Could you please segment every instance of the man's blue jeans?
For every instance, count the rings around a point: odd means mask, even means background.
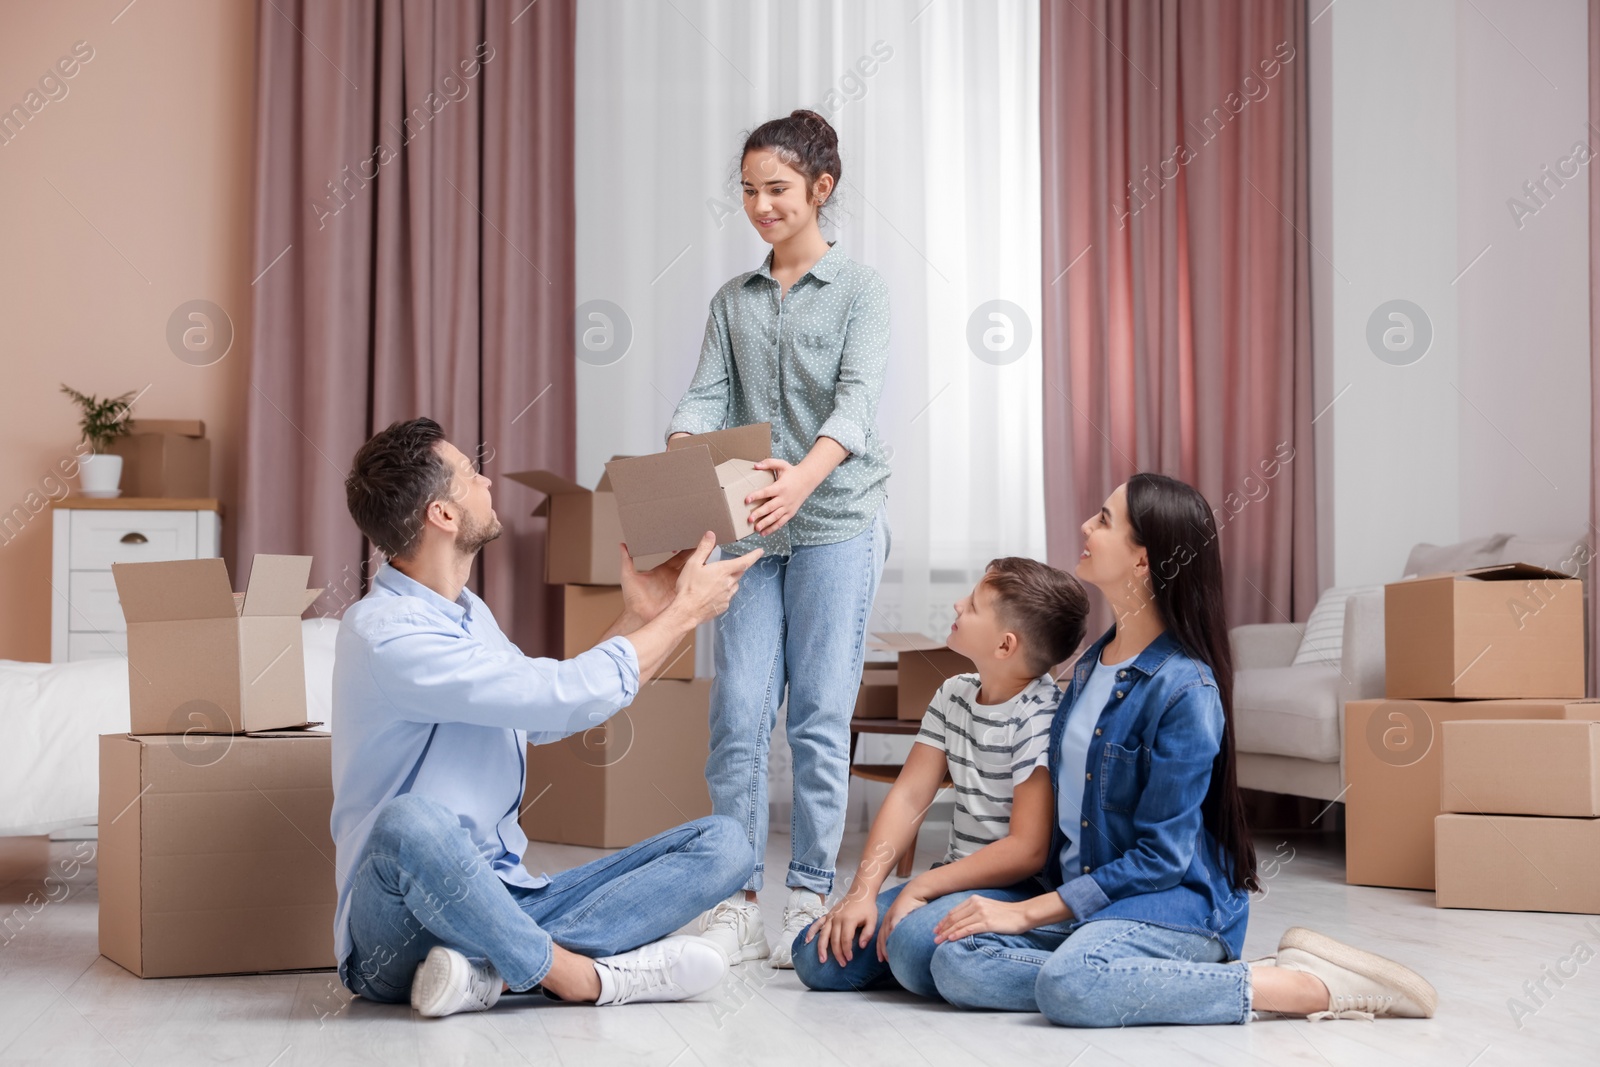
[[[1019,935],[982,934],[938,946],[930,968],[940,995],[957,1007],[1040,1012],[1055,1024],[1076,1027],[1115,1027],[1136,1025],[1242,1023],[1248,1021],[1252,1003],[1248,962],[1225,962],[1229,950],[1217,939],[1133,920],[1093,920],[1042,927]]]
[[[889,936],[886,947],[887,962],[878,961],[875,936],[865,949],[854,946],[852,959],[843,965],[835,957],[830,945],[828,962],[818,962],[818,942],[805,943],[807,931],[802,931],[793,942],[793,964],[797,975],[808,988],[821,991],[851,991],[897,985],[926,998],[940,998],[930,967],[935,954],[934,927],[955,907],[973,895],[1014,902],[1037,896],[1043,891],[1039,882],[1031,881],[1011,887],[957,892],[931,900],[906,915]],[[889,908],[907,883],[880,892],[877,898],[879,929]]]
[[[339,967],[340,980],[353,992],[373,1001],[395,1003],[407,1001],[414,972],[433,946],[443,944],[471,957],[489,959],[512,990],[525,991],[538,986],[552,965],[554,945],[591,958],[624,952],[667,936],[734,891],[749,877],[751,863],[745,834],[732,820],[712,816],[679,826],[626,849],[553,876],[547,885],[533,889],[506,885],[475,850],[455,814],[435,800],[406,793],[388,802],[380,812],[353,876],[350,928],[354,949]]]
[[[849,725],[860,684],[868,620],[890,546],[886,512],[881,508],[872,526],[855,537],[831,545],[796,546],[789,557],[764,557],[747,571],[729,608],[715,623],[715,674],[710,699],[710,752],[705,771],[715,813],[735,819],[745,833],[755,866],[745,889],[762,889],[768,826],[768,755],[777,709],[787,693],[787,734],[793,762],[792,857],[785,884],[829,894],[843,832],[849,779]]]

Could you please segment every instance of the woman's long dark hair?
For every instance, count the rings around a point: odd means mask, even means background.
[[[1221,554],[1213,511],[1201,493],[1186,483],[1160,474],[1138,473],[1128,480],[1125,501],[1134,542],[1146,549],[1155,603],[1169,631],[1188,655],[1206,664],[1214,675],[1223,712],[1223,731],[1202,810],[1204,824],[1216,841],[1231,882],[1236,889],[1259,890],[1256,856],[1237,781],[1232,701],[1233,667],[1225,612]]]

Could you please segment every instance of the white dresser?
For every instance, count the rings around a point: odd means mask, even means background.
[[[220,556],[220,510],[215,499],[112,498],[96,499],[72,496],[56,503],[53,510],[51,661],[56,662],[126,654],[126,628],[111,571],[112,563],[207,558]]]

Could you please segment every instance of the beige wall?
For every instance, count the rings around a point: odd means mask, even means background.
[[[148,388],[134,411],[138,416],[204,418],[213,444],[213,493],[224,502],[223,546],[232,566],[232,529],[249,351],[250,225],[255,6],[247,0],[141,0],[124,10],[125,0],[70,4],[0,3],[0,120],[17,104],[39,108],[23,125],[0,126],[0,520],[0,659],[48,660],[52,521],[44,498],[63,492],[56,467],[74,454],[77,416],[58,384],[101,395]],[[165,326],[174,308],[197,297],[222,306],[232,319],[235,337],[227,357],[206,368],[183,362],[167,347]],[[80,41],[79,54],[94,53],[70,79],[39,84]]]

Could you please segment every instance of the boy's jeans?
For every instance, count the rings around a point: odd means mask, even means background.
[[[875,935],[891,905],[907,883],[881,891],[877,897],[878,925],[866,949],[854,944],[852,960],[841,966],[830,945],[828,961],[818,962],[818,941],[807,944],[804,930],[794,940],[792,958],[796,974],[808,988],[821,991],[856,991],[879,985],[898,985],[921,996],[938,999],[939,994],[930,969],[935,952],[934,927],[959,904],[974,895],[1016,903],[1039,895],[1044,891],[1040,882],[1032,880],[1008,888],[961,891],[933,899],[906,915],[887,938],[887,962],[878,961]]]
[[[349,922],[354,948],[338,969],[348,990],[380,1003],[406,1002],[415,970],[433,946],[444,944],[468,956],[490,960],[513,991],[526,991],[540,984],[553,963],[553,944],[592,958],[627,951],[666,936],[733,892],[748,877],[750,862],[745,834],[732,821],[714,815],[671,829],[624,850],[553,876],[547,885],[532,889],[504,884],[477,852],[455,814],[436,801],[416,794],[403,794],[388,802],[380,812],[355,873]]]
[[[1129,920],[1091,920],[1045,926],[1020,935],[981,934],[937,946],[931,968],[939,994],[961,1008],[1041,1012],[1055,1024],[1076,1027],[1111,1027],[1160,1024],[1242,1023],[1248,1021],[1252,1002],[1248,962],[1224,962],[1228,949],[1217,939]]]
[[[761,890],[768,829],[768,756],[771,732],[787,684],[787,734],[793,761],[792,857],[785,884],[827,894],[831,891],[837,853],[842,837],[849,776],[849,726],[861,678],[868,620],[891,542],[885,510],[881,508],[871,527],[851,539],[828,545],[796,546],[789,557],[764,557],[747,571],[728,610],[715,623],[715,674],[710,697],[710,751],[705,771],[714,813],[734,819],[745,832],[755,866],[745,889]]]

